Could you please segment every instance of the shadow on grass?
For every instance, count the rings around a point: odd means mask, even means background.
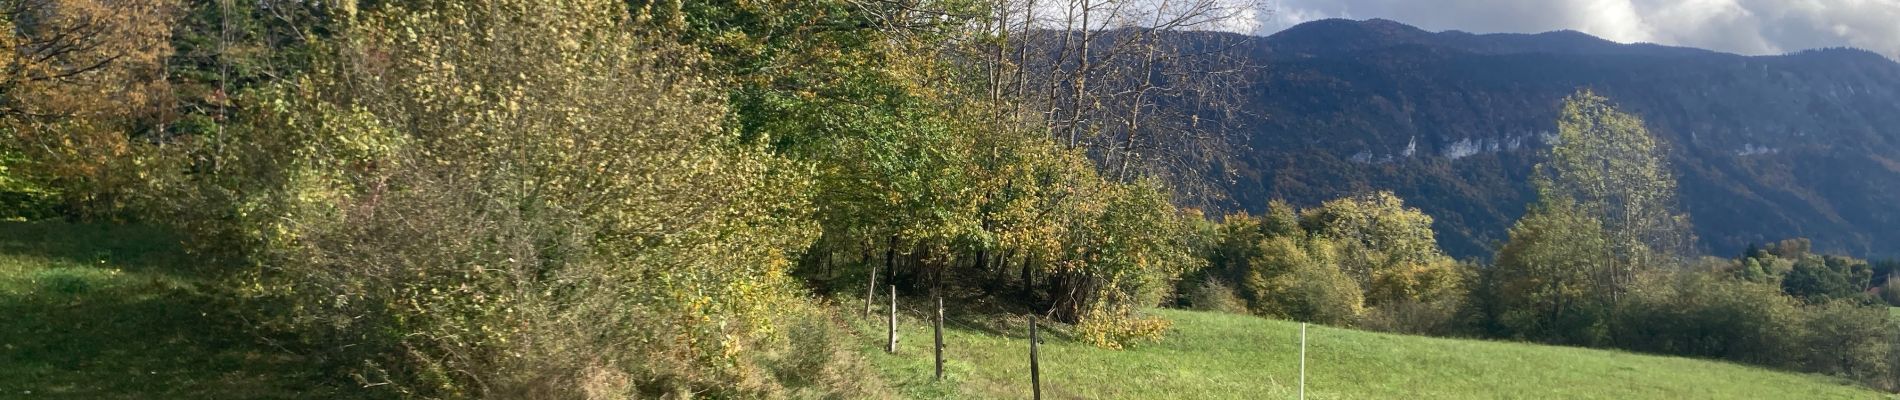
[[[0,272],[0,280],[11,281],[16,290],[0,292],[0,398],[103,399],[223,399],[334,398],[348,394],[327,383],[325,371],[314,364],[264,344],[244,328],[220,297],[203,290],[192,276],[172,273],[187,259],[163,233],[147,228],[0,222],[0,259],[10,259],[17,269]]]
[[[1029,313],[1023,312],[997,311],[1008,309],[992,306],[970,306],[973,302],[959,302],[961,306],[946,306],[945,311],[946,329],[960,329],[1008,339],[1028,340]],[[1039,318],[1039,335],[1045,344],[1050,340],[1075,341],[1071,326],[1044,318]],[[932,317],[926,311],[905,310],[920,321],[929,321]]]
[[[0,221],[0,255],[36,257],[90,266],[110,266],[132,272],[156,272],[186,275],[205,272],[204,267],[182,251],[182,238],[163,229],[148,226],[82,223],[78,224],[54,221],[29,222]]]
[[[202,295],[156,282],[97,291],[35,294],[24,297],[0,298],[0,314],[9,316],[7,324],[0,325],[0,387],[0,397],[119,399],[150,398],[262,398],[328,397],[321,388],[300,384],[318,380],[316,369],[300,368],[299,361],[280,352],[262,350],[254,339],[230,328],[229,321],[212,321],[214,314],[204,311],[213,303]]]

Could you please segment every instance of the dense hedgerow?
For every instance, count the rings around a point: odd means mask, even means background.
[[[241,252],[261,268],[245,277],[244,291],[268,325],[299,334],[368,385],[422,397],[609,398],[687,390],[742,394],[768,390],[776,385],[751,356],[782,333],[788,317],[778,311],[803,301],[787,273],[792,255],[810,243],[816,230],[801,218],[807,180],[786,164],[722,126],[726,111],[718,86],[693,74],[694,51],[644,38],[626,22],[625,6],[615,1],[497,1],[383,7],[349,19],[307,75],[265,92],[226,137],[208,137],[169,159],[187,172],[172,184],[182,222]]]

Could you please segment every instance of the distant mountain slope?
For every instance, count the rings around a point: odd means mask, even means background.
[[[1444,246],[1458,256],[1484,256],[1534,197],[1527,180],[1538,151],[1553,133],[1561,98],[1587,86],[1646,119],[1651,130],[1667,141],[1682,187],[1683,208],[1693,216],[1702,245],[1719,254],[1738,253],[1746,244],[1797,236],[1811,237],[1819,249],[1863,256],[1900,256],[1900,64],[1870,52],[1847,49],[1818,50],[1780,56],[1753,57],[1649,44],[1620,44],[1569,31],[1534,34],[1433,33],[1388,20],[1324,20],[1300,25],[1261,40],[1248,51],[1264,69],[1246,105],[1249,149],[1221,173],[1229,183],[1231,206],[1259,212],[1270,199],[1281,198],[1308,205],[1356,191],[1388,188],[1435,216]]]

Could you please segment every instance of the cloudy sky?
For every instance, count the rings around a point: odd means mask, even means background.
[[[1704,48],[1749,55],[1777,54],[1821,47],[1860,47],[1900,60],[1900,0],[1264,0],[1266,12],[1255,13],[1260,20],[1255,33],[1269,34],[1303,22],[1324,18],[1391,19],[1433,31],[1460,30],[1477,33],[1510,32],[1530,33],[1570,29],[1621,42],[1644,42]]]

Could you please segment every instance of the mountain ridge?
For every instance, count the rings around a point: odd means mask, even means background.
[[[1682,207],[1694,219],[1707,250],[1728,256],[1748,245],[1799,236],[1814,239],[1817,249],[1861,256],[1900,256],[1900,145],[1900,63],[1864,50],[1833,48],[1764,56],[1747,56],[1684,47],[1617,43],[1570,30],[1532,34],[1474,34],[1456,31],[1430,32],[1390,20],[1334,20],[1312,21],[1263,38],[1247,50],[1250,61],[1264,67],[1243,103],[1246,150],[1216,173],[1226,183],[1229,201],[1214,207],[1260,212],[1269,199],[1281,198],[1306,205],[1366,190],[1392,190],[1439,219],[1436,226],[1448,250],[1461,257],[1485,257],[1535,196],[1527,182],[1539,150],[1553,133],[1562,98],[1582,88],[1594,90],[1641,117],[1665,144],[1682,187]]]
[[[1381,39],[1393,44],[1413,44],[1430,43],[1477,53],[1504,54],[1543,52],[1567,54],[1630,54],[1690,56],[1701,55],[1719,55],[1746,58],[1780,58],[1819,52],[1840,52],[1871,57],[1890,63],[1900,63],[1876,52],[1852,47],[1830,47],[1806,49],[1781,54],[1763,55],[1745,55],[1693,47],[1668,45],[1647,42],[1621,43],[1574,30],[1567,29],[1534,33],[1474,33],[1460,30],[1430,31],[1390,19],[1377,18],[1362,20],[1329,18],[1305,22],[1262,37],[1267,41],[1285,47],[1286,42],[1304,40],[1309,36],[1348,35],[1357,36],[1361,39]],[[1320,40],[1338,43],[1336,38]]]

